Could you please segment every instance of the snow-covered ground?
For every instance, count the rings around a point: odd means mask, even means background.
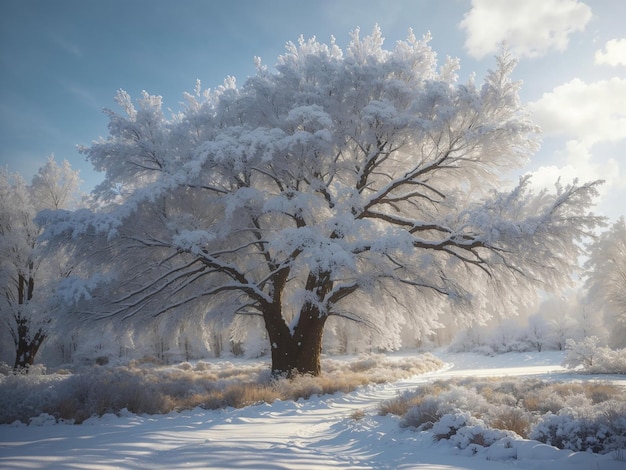
[[[395,417],[377,415],[377,407],[379,403],[417,385],[431,380],[468,376],[536,376],[559,380],[581,379],[560,366],[563,356],[555,352],[533,354],[517,353],[491,357],[468,354],[438,355],[448,363],[443,370],[388,384],[365,386],[352,393],[319,397],[295,402],[282,401],[239,409],[209,411],[198,409],[160,416],[112,415],[87,420],[81,425],[51,424],[40,418],[38,426],[0,425],[0,469],[176,469],[185,468],[208,469],[318,469],[339,468],[362,469],[425,469],[436,470],[475,469],[486,470],[508,468],[531,470],[545,469],[608,470],[626,469],[626,449],[620,458],[560,450],[534,441],[524,440],[495,444],[472,456],[444,441],[434,442],[430,433],[400,428]],[[626,387],[626,375],[606,377]]]

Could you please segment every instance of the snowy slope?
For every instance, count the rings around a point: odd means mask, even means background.
[[[46,424],[45,419],[39,419],[41,426],[0,426],[0,468],[99,469],[163,469],[184,468],[227,469],[315,469],[338,468],[363,469],[477,469],[484,470],[510,468],[529,470],[545,469],[600,470],[626,469],[626,454],[621,462],[612,457],[558,450],[535,441],[516,441],[494,445],[475,455],[468,455],[443,441],[434,443],[430,434],[400,428],[395,417],[377,415],[377,404],[419,384],[434,379],[464,376],[507,376],[530,375],[569,380],[575,377],[560,366],[562,354],[550,352],[538,354],[508,354],[492,358],[470,354],[445,355],[441,357],[449,363],[444,370],[389,384],[362,387],[354,393],[319,397],[297,402],[278,402],[239,409],[208,411],[197,409],[163,416],[111,415],[90,419],[79,425]],[[626,386],[626,376],[617,376],[612,379]],[[366,412],[362,419],[354,419],[357,409]]]

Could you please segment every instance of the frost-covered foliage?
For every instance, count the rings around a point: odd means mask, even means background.
[[[564,408],[556,414],[548,414],[542,417],[538,424],[533,429],[528,437],[562,449],[567,449],[575,451],[591,451],[597,453],[604,453],[626,449],[626,405],[625,401],[610,400],[591,407],[577,408]]]
[[[589,249],[589,257],[585,265],[585,274],[587,278],[588,299],[594,308],[605,313],[604,321],[610,332],[611,345],[618,348],[626,348],[626,220],[622,217],[590,244]]]
[[[446,439],[453,445],[461,449],[469,448],[475,452],[481,447],[488,447],[500,440],[506,437],[516,437],[515,433],[508,431],[490,428],[480,419],[472,416],[466,412],[461,412],[453,414],[445,414],[433,425],[432,429],[435,439],[439,440]]]
[[[43,254],[38,239],[41,229],[34,221],[38,210],[69,208],[75,203],[79,184],[78,172],[72,169],[66,160],[59,166],[51,156],[48,161],[33,178],[30,186],[18,175],[9,174],[6,168],[0,168],[0,324],[9,331],[13,341],[15,357],[14,368],[26,369],[33,365],[36,355],[48,334],[53,312],[59,308],[54,295],[54,286],[69,270],[69,262],[62,252],[50,252]]]
[[[626,348],[622,349],[614,349],[600,346],[598,337],[592,336],[578,342],[571,339],[567,339],[566,346],[567,353],[563,363],[564,366],[572,369],[580,369],[587,373],[610,374],[626,374]]]
[[[17,421],[38,425],[64,420],[68,422],[80,423],[93,416],[101,416],[107,413],[121,413],[125,410],[135,413],[161,414],[174,410],[190,409],[198,406],[208,409],[222,408],[228,406],[241,407],[260,402],[304,398],[319,394],[351,391],[362,384],[386,382],[439,369],[443,364],[440,360],[429,354],[409,358],[391,360],[382,355],[359,357],[352,361],[323,360],[324,375],[320,377],[301,376],[294,380],[272,379],[264,362],[250,363],[219,361],[215,362],[199,361],[194,363],[183,362],[171,367],[158,366],[146,361],[133,361],[123,366],[98,366],[84,367],[71,372],[64,370],[48,375],[34,375],[10,374],[0,377],[0,393],[3,405],[0,409],[0,423],[8,424]]]
[[[530,315],[522,313],[515,318],[495,319],[484,325],[476,325],[460,330],[449,343],[449,350],[457,352],[474,352],[488,355],[512,352],[521,352],[551,350],[565,350],[567,340],[582,340],[593,335],[604,339],[608,336],[602,321],[602,315],[585,304],[584,294],[579,291],[573,291],[568,295],[558,296],[552,295],[530,311],[535,312]]]
[[[69,278],[62,292],[81,312],[118,319],[148,320],[164,315],[202,324],[207,317],[229,318],[234,314],[262,316],[274,372],[318,372],[324,326],[330,316],[370,327],[372,348],[398,348],[402,331],[410,327],[419,339],[435,331],[440,314],[448,312],[461,324],[487,319],[487,303],[497,312],[510,312],[514,304],[534,297],[536,286],[549,290],[569,281],[580,253],[579,243],[599,221],[587,212],[596,193],[596,183],[556,185],[554,192],[533,192],[526,177],[510,191],[501,188],[507,170],[523,166],[537,147],[537,129],[525,113],[518,96],[519,83],[510,78],[516,64],[505,51],[481,83],[458,81],[459,62],[451,58],[439,65],[428,35],[420,40],[412,33],[388,50],[378,26],[368,37],[355,30],[346,49],[312,39],[290,43],[273,71],[257,62],[258,72],[239,88],[232,77],[215,89],[186,94],[183,110],[167,118],[161,97],[144,93],[136,104],[124,91],[116,96],[123,113],[108,111],[110,135],[81,150],[106,179],[97,189],[93,210],[47,213],[40,220],[48,225],[47,238],[58,242],[71,241],[93,265],[92,271]]]
[[[497,443],[504,439],[530,438],[564,449],[607,453],[624,448],[626,441],[626,401],[619,386],[600,383],[562,383],[528,379],[505,380],[495,379],[467,379],[456,381],[437,382],[423,386],[382,404],[380,408],[380,414],[395,414],[401,416],[400,425],[431,432],[436,440],[447,440],[456,447],[474,452]]]
[[[518,319],[508,319],[490,327],[482,326],[474,326],[461,330],[450,343],[449,350],[455,352],[474,352],[487,355],[517,352],[538,351],[556,349],[556,344],[552,342],[552,332],[548,322],[540,317],[531,317],[526,325]]]

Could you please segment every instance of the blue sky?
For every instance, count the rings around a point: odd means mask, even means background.
[[[520,95],[544,131],[543,147],[524,171],[532,171],[538,187],[558,179],[607,179],[597,211],[613,218],[626,214],[626,32],[626,2],[611,0],[329,0],[308,1],[290,0],[171,1],[159,0],[1,0],[0,13],[0,164],[30,179],[51,153],[80,169],[86,192],[101,180],[75,148],[107,134],[107,120],[101,110],[106,107],[115,109],[113,98],[119,88],[138,98],[142,90],[163,96],[166,106],[177,110],[184,91],[192,91],[198,78],[206,88],[220,85],[228,74],[236,77],[240,85],[255,71],[253,57],[258,56],[271,67],[288,41],[296,41],[300,34],[327,42],[333,34],[341,47],[347,45],[349,32],[357,27],[368,34],[378,22],[390,48],[412,28],[419,37],[430,30],[433,37],[431,44],[441,59],[448,55],[461,58],[461,80],[475,71],[479,80],[494,63],[493,58],[503,40],[521,61],[514,75],[525,82]]]

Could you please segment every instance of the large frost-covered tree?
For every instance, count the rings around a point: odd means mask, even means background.
[[[626,220],[622,217],[590,244],[589,257],[586,263],[586,270],[588,295],[591,305],[587,308],[594,308],[606,313],[607,327],[610,332],[610,340],[615,347],[626,347]]]
[[[507,172],[524,164],[537,147],[536,128],[526,116],[518,98],[519,84],[510,78],[515,62],[504,52],[481,84],[458,82],[458,61],[449,58],[439,67],[428,37],[417,39],[412,32],[392,50],[384,50],[382,32],[376,27],[370,36],[361,38],[357,29],[345,51],[333,41],[325,45],[314,39],[290,43],[273,70],[257,61],[257,73],[240,88],[231,77],[218,89],[203,91],[199,83],[179,113],[165,117],[161,98],[144,93],[137,107],[123,90],[116,97],[124,113],[109,112],[109,136],[81,150],[106,177],[96,191],[101,201],[98,210],[47,214],[49,238],[74,241],[92,259],[97,275],[83,279],[68,279],[63,288],[64,296],[78,304],[78,309],[100,318],[143,319],[167,315],[171,320],[239,315],[260,315],[269,339],[273,373],[319,373],[322,338],[326,321],[333,316],[360,323],[377,332],[374,347],[395,348],[405,326],[424,336],[438,326],[438,314],[451,311],[460,322],[487,318],[487,307],[506,314],[521,297],[534,295],[535,286],[548,290],[566,281],[575,267],[579,241],[598,221],[588,213],[596,184],[557,186],[554,192],[532,193],[527,177],[505,192],[500,185]]]
[[[54,283],[62,276],[65,268],[60,256],[53,255],[41,256],[37,240],[41,230],[33,221],[38,210],[69,208],[75,201],[80,183],[78,172],[73,170],[66,160],[59,166],[52,156],[45,165],[39,169],[30,186],[18,175],[12,175],[4,167],[0,171],[0,320],[10,333],[14,343],[15,351],[14,369],[24,369],[33,364],[37,353],[48,334]]]

